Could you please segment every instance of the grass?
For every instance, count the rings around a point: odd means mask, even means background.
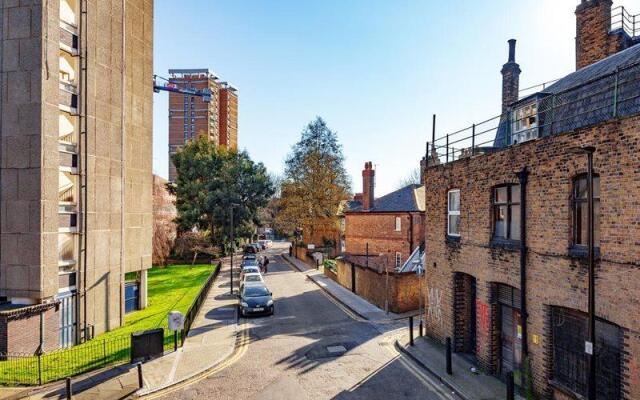
[[[80,345],[46,354],[39,358],[35,356],[21,357],[9,357],[4,361],[0,361],[0,384],[38,384],[39,370],[42,377],[42,383],[53,381],[85,372],[110,364],[126,362],[130,359],[130,333],[157,328],[165,328],[165,349],[173,346],[173,335],[167,329],[167,316],[170,311],[177,310],[185,314],[215,267],[211,265],[175,265],[164,268],[154,268],[148,271],[148,308],[125,315],[124,325]]]

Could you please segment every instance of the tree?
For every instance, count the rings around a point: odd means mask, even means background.
[[[307,125],[302,132],[300,141],[295,144],[287,158],[284,179],[281,185],[281,197],[278,205],[279,211],[276,217],[276,225],[280,231],[292,232],[301,227],[306,240],[313,240],[315,234],[320,231],[337,229],[338,223],[337,212],[341,200],[348,199],[350,192],[350,181],[343,164],[344,160],[341,146],[338,142],[336,133],[329,129],[324,121],[319,117]]]
[[[181,232],[194,229],[208,233],[210,242],[214,246],[222,245],[227,242],[230,235],[230,214],[233,205],[234,219],[234,229],[256,222],[258,209],[265,206],[274,192],[273,186],[262,163],[254,163],[246,152],[235,152],[220,148],[205,138],[200,138],[189,143],[180,151],[171,157],[177,171],[176,184],[171,186],[171,190],[176,196],[176,203],[178,214],[176,221]],[[239,233],[243,233],[242,228]]]
[[[153,264],[164,266],[169,255],[173,247],[176,236],[176,226],[174,219],[176,215],[176,211],[174,203],[174,197],[170,194],[166,188],[166,181],[155,175],[153,177],[153,226],[152,249],[152,260]]]
[[[406,175],[399,180],[398,185],[398,189],[405,187],[409,185],[415,184],[422,185],[421,178],[420,167],[418,166],[409,171]]]
[[[211,256],[216,256],[219,252],[219,247],[211,245],[210,241],[204,232],[188,231],[186,232],[182,232],[175,242],[174,251],[180,258],[184,258],[189,255],[192,255],[192,260],[191,264],[194,265],[199,254],[207,254]]]

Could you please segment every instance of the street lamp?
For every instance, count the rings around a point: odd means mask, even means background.
[[[596,370],[595,347],[595,279],[594,252],[594,216],[593,193],[593,155],[596,149],[592,146],[584,146],[582,147],[574,147],[567,149],[571,154],[587,154],[587,179],[588,213],[588,264],[589,268],[588,277],[588,312],[589,316],[588,327],[589,338],[585,345],[585,351],[589,356],[588,400],[596,400]]]
[[[418,293],[419,301],[419,328],[420,336],[422,336],[423,330],[423,322],[422,299],[422,277],[426,275],[420,258],[418,260],[413,261],[415,272],[418,277],[419,289],[419,295]],[[418,252],[418,256],[420,255]]]
[[[233,268],[234,268],[233,264],[235,252],[234,226],[234,208],[240,205],[236,203],[232,203],[230,206],[230,233],[231,245],[230,268],[230,294],[233,295]]]

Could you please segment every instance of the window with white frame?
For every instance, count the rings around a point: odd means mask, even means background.
[[[448,192],[448,202],[447,225],[447,234],[451,236],[460,236],[460,189],[453,189]]]
[[[537,102],[532,102],[519,107],[514,110],[512,114],[512,138],[511,142],[514,144],[537,138]]]
[[[395,217],[395,231],[401,231],[401,217]]]
[[[402,256],[400,252],[396,252],[395,255],[395,267],[400,269],[402,261]]]

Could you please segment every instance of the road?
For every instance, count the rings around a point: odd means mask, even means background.
[[[240,329],[247,330],[249,339],[243,356],[223,370],[176,391],[165,395],[162,399],[254,399],[258,400],[281,399],[311,400],[330,399],[456,399],[440,384],[411,362],[399,356],[393,345],[398,326],[378,325],[353,318],[318,287],[301,273],[296,271],[278,255],[284,251],[285,246],[277,244],[268,251],[271,262],[265,279],[274,296],[275,316],[240,319]]]

